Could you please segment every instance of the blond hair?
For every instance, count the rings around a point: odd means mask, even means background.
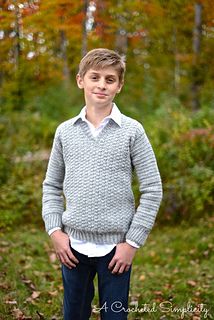
[[[126,68],[125,63],[125,59],[116,52],[115,51],[104,48],[98,48],[90,51],[83,57],[81,61],[80,61],[78,74],[79,74],[82,79],[86,73],[89,69],[102,69],[108,67],[113,67],[118,72],[119,82],[122,83],[124,79],[125,70]]]

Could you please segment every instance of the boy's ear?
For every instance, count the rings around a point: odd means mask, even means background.
[[[118,87],[117,93],[121,93],[120,92],[123,86],[124,82],[121,82]]]
[[[82,77],[78,74],[77,73],[76,78],[77,84],[79,88],[79,89],[83,89],[83,81]]]

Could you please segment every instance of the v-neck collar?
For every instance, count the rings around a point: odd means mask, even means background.
[[[120,127],[113,121],[114,120],[110,118],[108,122],[98,135],[96,137],[94,136],[93,135],[87,123],[81,119],[80,120],[80,124],[79,124],[84,134],[85,133],[89,139],[95,142],[102,141],[105,134],[109,129],[109,127],[113,127],[111,128],[115,129],[116,125],[119,129]]]

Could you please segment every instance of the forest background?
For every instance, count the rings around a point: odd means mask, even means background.
[[[33,225],[40,233],[44,232],[41,216],[41,185],[44,177],[54,133],[58,124],[76,115],[84,104],[82,93],[77,88],[75,81],[79,60],[88,50],[98,47],[105,47],[116,50],[126,58],[127,68],[124,87],[121,93],[115,100],[122,112],[140,121],[144,126],[155,152],[163,183],[164,197],[157,219],[157,228],[171,227],[173,231],[179,226],[191,227],[213,222],[214,196],[214,163],[213,158],[214,136],[214,4],[213,0],[150,0],[108,0],[98,1],[50,0],[42,1],[38,0],[18,1],[0,0],[0,128],[1,142],[0,175],[1,190],[0,195],[0,225],[3,244],[7,242],[7,235],[14,232],[14,227]],[[134,189],[137,206],[139,198],[136,176],[134,179]],[[205,258],[210,258],[213,248],[208,241],[209,249],[203,247],[203,252],[210,251]],[[204,225],[203,232],[208,227]]]

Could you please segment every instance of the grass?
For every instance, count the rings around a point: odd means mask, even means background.
[[[135,257],[132,272],[129,307],[130,308],[129,319],[139,320],[144,319],[159,319],[163,320],[174,319],[214,319],[214,254],[214,236],[213,232],[214,218],[204,218],[197,222],[197,225],[189,226],[183,223],[175,227],[170,226],[166,227],[155,226],[145,246],[139,249]],[[44,231],[31,225],[17,226],[13,232],[1,233],[0,248],[1,253],[0,262],[0,319],[4,320],[15,319],[30,319],[61,320],[61,316],[63,291],[60,266],[57,260],[48,237]],[[99,319],[99,313],[93,312],[91,319]],[[98,308],[97,290],[93,305]]]

